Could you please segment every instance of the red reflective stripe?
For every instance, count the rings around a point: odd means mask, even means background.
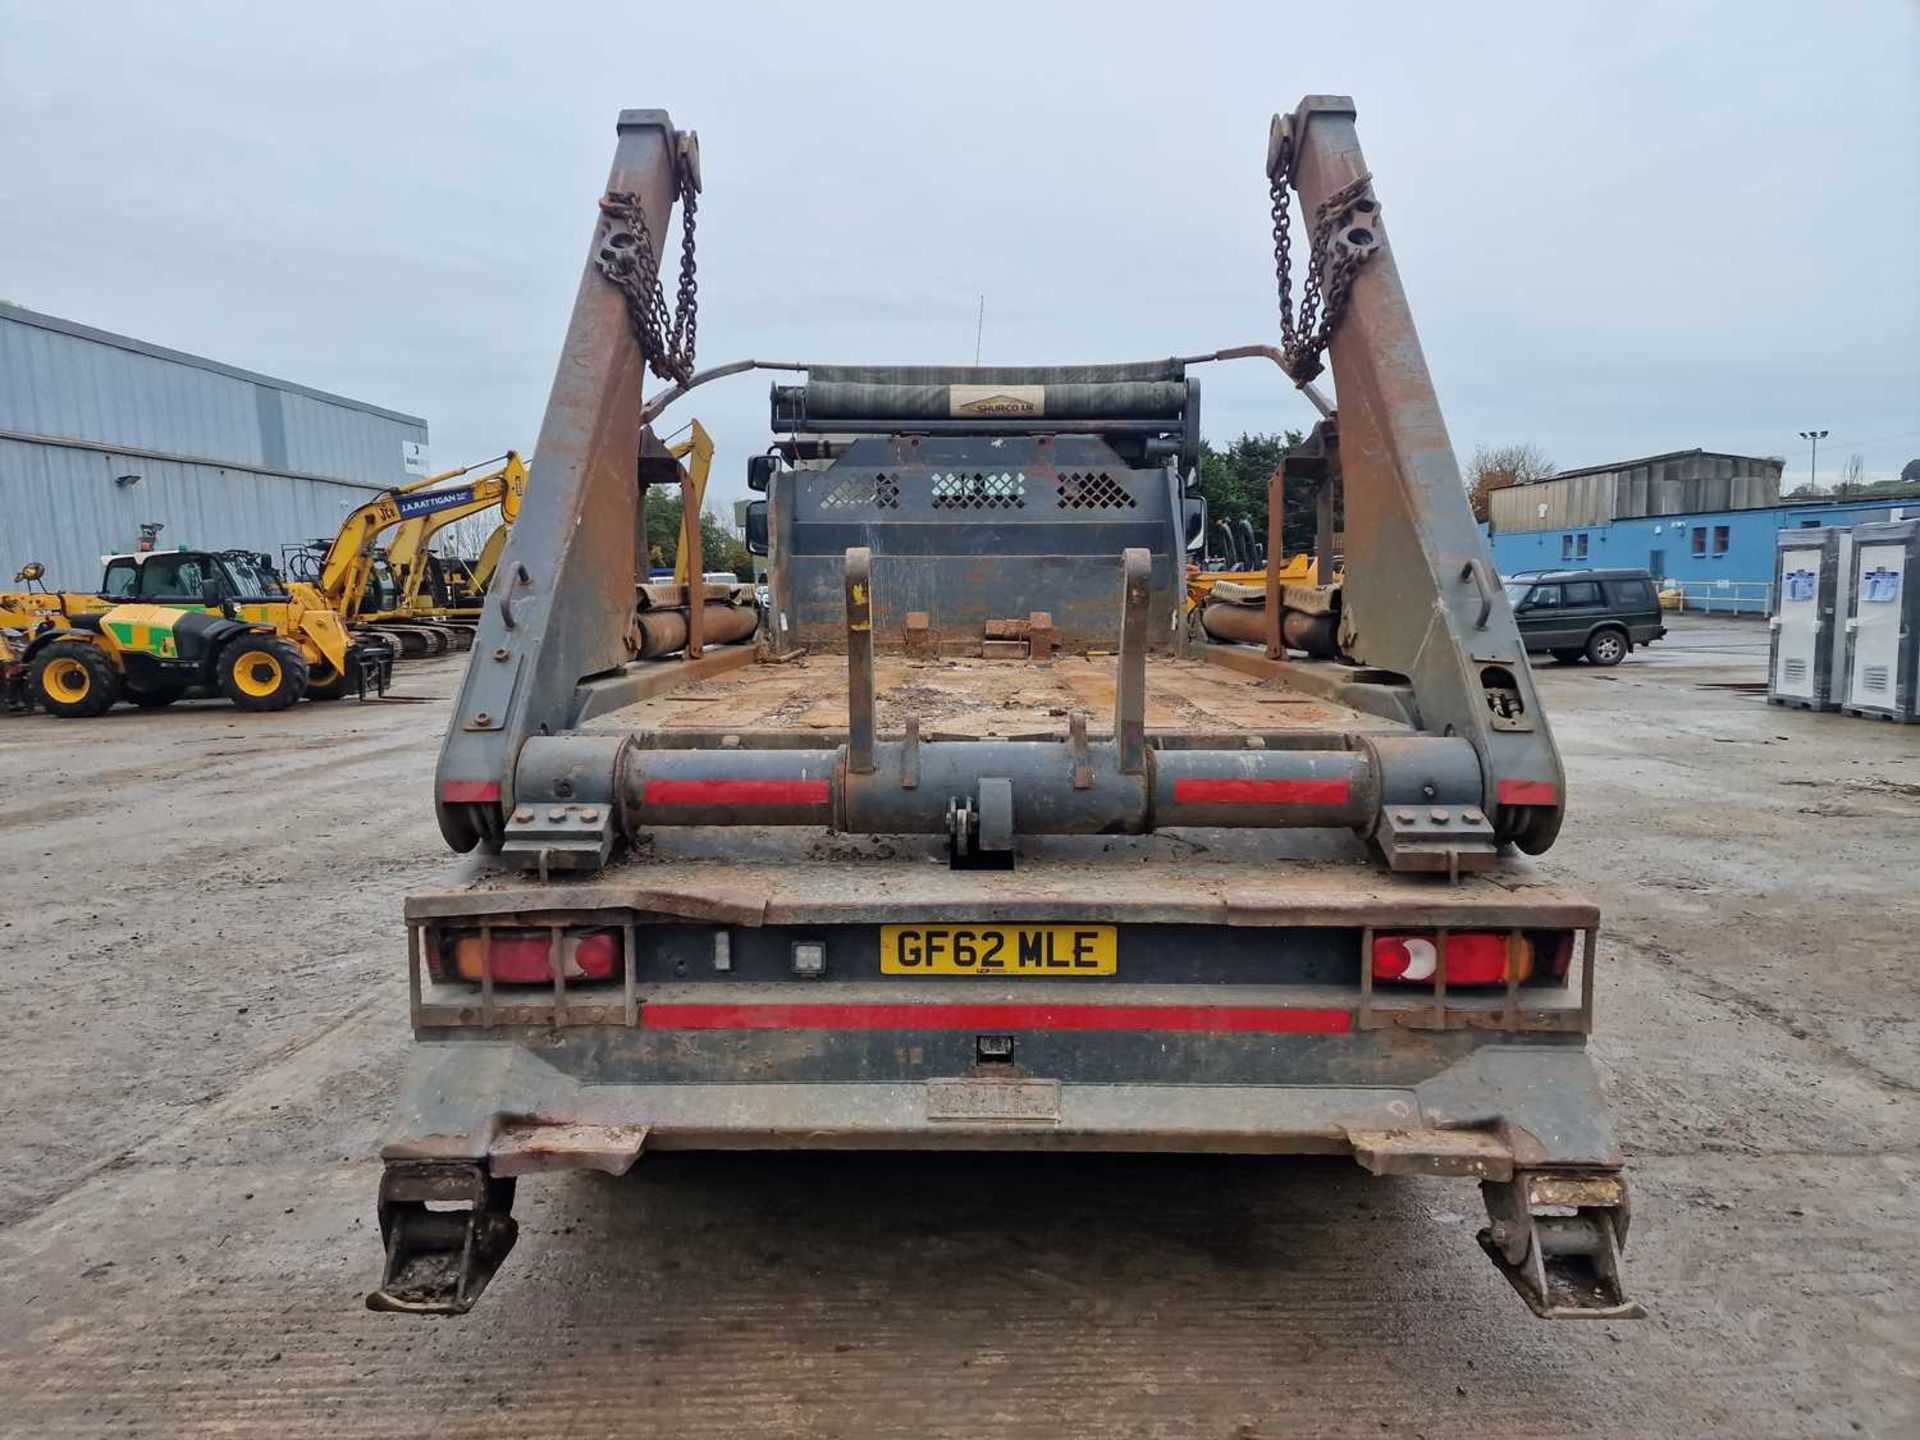
[[[1256,1033],[1346,1033],[1350,1028],[1350,1013],[1344,1009],[1256,1006],[1106,1004],[975,1004],[969,1003],[783,1004],[649,1003],[642,1008],[641,1025],[650,1028],[720,1030],[808,1029],[911,1030],[1147,1030]]]
[[[1344,779],[1220,779],[1180,778],[1174,783],[1174,799],[1177,804],[1267,804],[1344,805],[1350,800],[1350,783]]]
[[[1497,788],[1497,798],[1501,805],[1552,805],[1557,803],[1557,788],[1553,783],[1536,781],[1506,779],[1500,781]]]
[[[669,780],[649,779],[644,784],[642,803],[665,805],[826,805],[831,799],[830,783],[825,780]]]
[[[501,798],[501,788],[498,782],[464,781],[448,781],[441,786],[441,799],[447,803],[471,803],[497,801]]]

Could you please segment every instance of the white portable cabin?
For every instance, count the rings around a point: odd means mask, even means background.
[[[1840,704],[1847,713],[1879,717],[1907,723],[1920,722],[1920,616],[1920,518],[1859,525],[1853,532],[1854,550],[1850,613],[1845,622],[1848,658],[1846,681]]]
[[[1854,533],[1849,528],[1823,526],[1780,531],[1777,538],[1770,645],[1768,697],[1771,703],[1813,710],[1838,709],[1845,682],[1846,657],[1845,626],[1849,611]]]

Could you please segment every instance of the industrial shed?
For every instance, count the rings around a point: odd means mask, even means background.
[[[425,420],[0,302],[0,584],[30,559],[42,561],[56,586],[90,589],[99,579],[101,555],[136,549],[147,536],[156,547],[248,548],[278,555],[283,545],[333,533],[348,510],[379,490],[429,472]]]
[[[1608,524],[1612,521],[1715,511],[1759,509],[1779,504],[1783,463],[1778,459],[1692,449],[1567,471],[1495,491],[1488,498],[1492,533],[1506,534]]]

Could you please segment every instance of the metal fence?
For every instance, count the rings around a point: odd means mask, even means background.
[[[1665,594],[1677,589],[1683,593],[1685,610],[1702,613],[1772,615],[1773,584],[1769,581],[1667,581],[1660,582],[1661,591]]]

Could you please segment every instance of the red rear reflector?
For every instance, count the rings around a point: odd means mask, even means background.
[[[1180,778],[1174,781],[1174,801],[1179,804],[1253,804],[1346,805],[1350,798],[1350,783],[1344,779],[1282,779]]]
[[[502,984],[551,983],[552,974],[549,963],[550,932],[496,930],[493,935],[490,960],[494,982]],[[562,969],[567,980],[607,980],[622,973],[619,934],[611,929],[563,934],[561,945]],[[455,972],[461,980],[480,983],[488,957],[480,934],[468,934],[455,941]]]
[[[1513,779],[1503,779],[1497,785],[1497,801],[1503,805],[1539,805],[1548,806],[1556,804],[1558,800],[1557,788],[1554,783]]]
[[[823,780],[669,780],[650,779],[644,783],[642,801],[647,804],[720,806],[725,805],[826,805],[831,799],[830,781]]]
[[[647,1028],[717,1030],[954,1030],[1157,1031],[1286,1034],[1341,1034],[1351,1029],[1351,1014],[1347,1010],[1317,1007],[1070,1003],[1048,1004],[906,1002],[833,1004],[650,1002],[642,1009],[641,1024]]]
[[[499,801],[501,794],[501,787],[497,781],[446,781],[441,788],[441,800],[446,803],[480,803]]]
[[[1447,949],[1447,982],[1449,987],[1506,984],[1510,944],[1514,951],[1516,979],[1526,981],[1533,971],[1533,947],[1523,936],[1516,940],[1503,932],[1456,932],[1449,935]],[[1438,936],[1431,934],[1375,935],[1372,962],[1374,979],[1431,985],[1437,979],[1439,955]]]

